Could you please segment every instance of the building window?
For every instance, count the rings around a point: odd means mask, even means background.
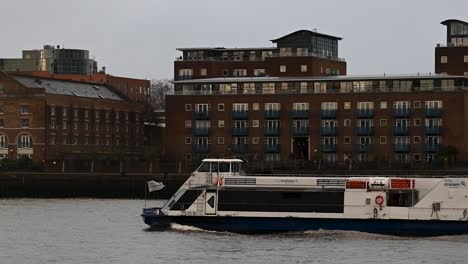
[[[347,136],[345,136],[344,139],[344,144],[350,144],[351,142],[351,137]]]
[[[414,119],[414,126],[420,126],[421,124],[421,119]]]
[[[4,127],[4,120],[2,119],[0,119],[0,127]]]
[[[464,58],[464,62],[467,63],[468,63],[468,55],[465,55]]]
[[[420,161],[421,159],[420,153],[414,153],[413,155],[413,159],[416,161]]]
[[[387,102],[385,101],[381,101],[380,104],[380,109],[387,109]]]
[[[252,120],[252,127],[259,127],[259,120]]]
[[[415,144],[419,144],[421,141],[420,136],[414,136],[414,142]]]
[[[66,107],[63,107],[62,110],[63,110],[62,113],[63,118],[66,118],[67,116],[67,114],[68,112]]]
[[[50,136],[49,140],[49,144],[54,145],[55,145],[56,141],[56,137],[53,135],[51,136]]]
[[[280,71],[281,73],[285,73],[286,71],[286,65],[280,65]]]
[[[22,105],[20,106],[21,114],[29,114],[30,110],[28,105]]]
[[[413,104],[413,108],[418,109],[422,108],[421,107],[421,101],[414,101]]]
[[[206,76],[207,74],[207,69],[201,69],[200,74],[202,76]]]
[[[387,119],[380,119],[380,126],[387,126]]]
[[[191,137],[185,137],[185,144],[191,144]]]
[[[344,127],[350,127],[351,125],[351,120],[349,119],[344,119]]]
[[[259,109],[259,103],[253,103],[252,108],[254,111],[258,111]]]
[[[72,143],[73,145],[77,145],[78,143],[78,136],[73,136],[73,142]]]
[[[468,72],[464,72],[464,76],[468,76]]]
[[[192,105],[190,104],[185,104],[185,111],[192,111]]]
[[[32,139],[30,135],[24,134],[18,138],[18,148],[32,148]]]
[[[224,104],[222,103],[220,104],[218,104],[218,111],[224,111]]]
[[[50,106],[50,114],[51,116],[55,116],[56,111],[56,107],[54,106]]]
[[[307,65],[301,65],[301,72],[307,72]]]
[[[74,122],[73,124],[73,128],[74,130],[78,130],[78,122]]]
[[[445,63],[443,64],[447,63],[448,59],[447,60],[447,56],[441,56],[440,60],[441,58],[441,63]]]
[[[218,144],[224,144],[224,137],[218,137]]]
[[[252,137],[252,144],[259,144],[259,137]]]
[[[26,128],[29,127],[29,119],[21,119],[21,126],[22,128]]]
[[[185,128],[191,128],[192,124],[191,120],[186,120],[185,123]]]
[[[346,110],[350,110],[351,108],[351,102],[344,102],[344,109]]]
[[[254,76],[265,76],[265,69],[254,69]]]
[[[224,120],[218,120],[218,126],[219,128],[223,128],[224,126]]]
[[[380,142],[380,144],[386,144],[387,142],[387,137],[385,136],[380,136],[379,140]]]

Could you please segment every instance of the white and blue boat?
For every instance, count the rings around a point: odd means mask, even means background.
[[[404,236],[434,236],[468,234],[468,195],[467,178],[459,176],[431,177],[403,177],[391,176],[381,177],[371,176],[349,177],[336,176],[318,177],[311,175],[245,175],[242,170],[242,159],[204,159],[202,163],[173,196],[161,206],[143,209],[142,215],[144,222],[152,228],[166,228],[172,223],[192,226],[207,230],[243,233],[260,233],[289,232],[315,230],[345,230]]]

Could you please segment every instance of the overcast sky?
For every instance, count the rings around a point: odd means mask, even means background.
[[[437,43],[445,43],[445,27],[439,23],[449,17],[468,21],[468,0],[443,1],[423,0],[345,0],[341,1],[291,0],[196,0],[174,0],[170,1],[152,0],[83,0],[76,1],[60,0],[3,0],[0,9],[3,22],[0,28],[0,57],[5,58],[21,57],[21,50],[41,48],[44,44],[59,45],[69,48],[88,49],[98,62],[99,67],[106,66],[109,74],[140,78],[173,78],[173,60],[179,54],[175,49],[179,47],[217,46],[232,47],[259,47],[272,46],[270,40],[300,29],[315,29],[319,32],[343,37],[338,54],[348,62],[348,74],[411,73],[434,71],[434,48]]]

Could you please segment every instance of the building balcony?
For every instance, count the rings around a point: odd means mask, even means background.
[[[325,136],[332,136],[337,134],[337,127],[320,127],[320,135]]]
[[[195,111],[192,113],[192,117],[195,119],[209,119],[210,117],[210,112],[208,111]]]
[[[321,144],[320,149],[322,153],[332,153],[337,152],[337,144]]]
[[[355,112],[356,117],[359,119],[369,119],[374,117],[374,110],[372,109],[357,109]]]
[[[441,149],[441,144],[430,143],[426,143],[425,145],[424,143],[424,151],[427,152],[439,152]]]
[[[356,127],[355,129],[355,133],[358,135],[372,135],[373,133],[373,127]]]
[[[278,136],[280,133],[280,128],[278,127],[264,127],[263,130],[264,135],[267,136]]]
[[[190,80],[192,79],[192,75],[180,75],[176,77],[176,81],[185,80]]]
[[[195,136],[209,136],[210,129],[208,128],[193,128],[192,130],[192,134]]]
[[[230,147],[231,152],[234,153],[247,153],[248,149],[248,145],[244,144],[231,144]]]
[[[292,127],[292,135],[295,136],[308,136],[309,134],[309,127]]]
[[[373,144],[356,144],[355,149],[356,147],[356,152],[363,153],[371,151],[373,147]]]
[[[398,118],[406,118],[410,116],[410,109],[408,108],[395,108],[397,109],[393,109],[392,113],[393,117]]]
[[[278,144],[265,144],[264,147],[264,153],[279,153],[280,151],[280,145]]]
[[[336,119],[337,117],[337,110],[335,109],[329,109],[325,110],[324,109],[320,110],[320,118],[323,119]]]
[[[192,147],[192,151],[195,153],[209,153],[210,151],[210,145],[206,144],[193,144]]]
[[[394,144],[393,146],[394,152],[409,152],[410,150],[410,144],[406,144],[407,143],[403,144]]]
[[[280,117],[280,111],[278,110],[266,110],[268,111],[264,111],[264,119],[279,119]]]
[[[290,112],[291,117],[294,119],[308,119],[309,117],[309,111],[307,110],[294,110]]]
[[[442,134],[442,126],[425,126],[424,130],[426,135],[438,135]]]
[[[428,117],[440,117],[442,116],[442,112],[443,112],[441,108],[425,108],[425,116]]]
[[[232,119],[248,119],[248,112],[246,111],[233,111],[231,115]]]
[[[408,126],[393,126],[392,129],[393,134],[396,135],[408,135],[410,131],[410,127]]]
[[[231,131],[232,136],[248,136],[248,128],[246,127],[235,127],[237,128],[232,128]]]

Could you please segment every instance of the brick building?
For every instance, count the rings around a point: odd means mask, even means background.
[[[423,164],[438,158],[439,151],[452,146],[458,153],[458,160],[468,162],[468,92],[468,78],[461,76],[433,75],[419,76],[380,76],[278,77],[249,77],[182,80],[175,82],[175,94],[167,97],[167,120],[166,151],[169,159],[195,163],[203,157],[216,157],[239,156],[250,160],[281,161],[292,159],[319,160],[328,165],[362,162],[381,161],[386,163]]]
[[[346,75],[346,62],[342,59],[338,57],[338,42],[341,38],[307,30],[300,30],[277,39],[271,40],[277,47],[255,48],[222,48],[218,47],[208,48],[178,48],[183,53],[174,63],[174,80],[226,77],[244,77],[267,76],[277,76],[281,77],[304,76]]]
[[[441,24],[447,26],[446,41],[445,45],[438,44],[435,49],[435,72],[437,73],[453,75],[463,75],[468,76],[468,23],[460,20],[450,19],[442,22]]]
[[[40,77],[10,74],[5,72],[0,72],[0,157],[15,160],[22,156],[29,156],[34,162],[39,163],[52,169],[66,169],[90,171],[96,169],[100,163],[107,163],[108,167],[113,163],[121,164],[122,160],[139,159],[143,156],[143,134],[144,130],[142,116],[143,108],[140,104],[133,102],[110,85],[52,79]]]

